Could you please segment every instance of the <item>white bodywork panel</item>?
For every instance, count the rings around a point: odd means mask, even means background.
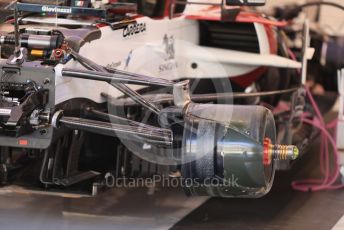
[[[198,22],[180,17],[172,19],[154,20],[147,17],[137,18],[137,27],[129,27],[122,29],[113,30],[108,26],[101,28],[101,38],[85,44],[80,50],[80,54],[101,65],[128,71],[129,72],[138,73],[170,80],[176,80],[186,78],[224,78],[240,76],[251,72],[261,66],[270,66],[286,68],[301,68],[300,64],[291,60],[274,55],[270,55],[270,49],[268,45],[268,39],[263,26],[258,24],[255,25],[260,43],[261,50],[261,54],[255,54],[215,48],[203,47],[199,46],[199,33]],[[122,93],[118,91],[107,83],[81,79],[75,79],[61,77],[60,71],[63,67],[76,68],[83,68],[72,60],[64,66],[60,65],[56,66],[56,93],[55,100],[57,104],[72,98],[87,98],[99,103],[104,102],[104,98],[99,95],[102,91],[114,97],[122,96]],[[129,86],[136,90],[143,86]]]

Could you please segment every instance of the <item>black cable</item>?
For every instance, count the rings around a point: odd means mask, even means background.
[[[325,2],[321,1],[317,1],[315,2],[311,2],[303,4],[298,6],[300,8],[304,8],[312,6],[318,6],[323,5],[332,6],[340,9],[344,11],[344,6],[333,2]]]
[[[315,6],[323,6],[321,5],[331,6],[340,9],[344,11],[344,6],[333,2],[329,2],[317,1],[315,2],[311,2],[300,5],[295,5],[287,7],[281,8],[277,8],[276,11],[277,16],[279,19],[290,20],[297,17],[301,13],[304,8]]]
[[[207,100],[212,99],[217,99],[215,100],[230,98],[238,99],[241,98],[260,97],[268,97],[276,95],[280,95],[285,94],[292,93],[298,90],[299,88],[300,87],[296,87],[294,88],[290,88],[281,90],[265,91],[249,93],[238,92],[234,92],[231,94],[223,93],[211,95],[212,94],[198,95],[191,96],[191,99],[197,101],[201,101],[205,99]]]

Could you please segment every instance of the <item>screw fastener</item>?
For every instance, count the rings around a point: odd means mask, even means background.
[[[274,145],[269,138],[265,138],[264,140],[263,147],[263,164],[266,165],[270,165],[273,159],[280,160],[295,160],[299,155],[299,151],[297,147],[293,145],[277,145],[279,144]]]

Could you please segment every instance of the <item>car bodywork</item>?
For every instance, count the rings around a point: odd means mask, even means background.
[[[7,22],[9,29],[1,34],[1,111],[1,180],[4,185],[19,185],[30,191],[64,191],[97,194],[111,174],[116,179],[150,177],[154,175],[164,175],[168,178],[178,177],[183,183],[191,179],[194,183],[182,185],[188,195],[206,195],[226,197],[259,197],[270,191],[276,168],[286,168],[298,155],[297,147],[302,145],[294,138],[300,130],[299,111],[304,105],[302,91],[296,70],[302,67],[301,63],[289,59],[283,52],[284,43],[278,40],[278,30],[272,21],[256,13],[250,13],[238,7],[226,9],[227,15],[235,15],[224,19],[220,17],[224,9],[220,7],[201,9],[199,14],[187,11],[183,14],[167,15],[172,4],[167,1],[161,17],[154,18],[138,14],[121,13],[121,17],[101,20],[88,15],[62,17],[52,14],[46,16],[21,14],[19,29]],[[275,106],[282,100],[282,94],[291,102],[290,115],[276,128],[275,118],[281,118],[262,105],[267,104]],[[69,6],[19,3],[13,7],[15,11],[25,12],[26,7],[65,14],[74,10]],[[232,181],[235,176],[239,183],[225,183]],[[306,139],[312,136],[311,131],[306,134]],[[119,3],[111,3],[116,10]]]

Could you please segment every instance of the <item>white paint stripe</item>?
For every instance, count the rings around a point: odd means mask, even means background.
[[[344,230],[344,216],[343,216],[332,229],[333,230]]]

